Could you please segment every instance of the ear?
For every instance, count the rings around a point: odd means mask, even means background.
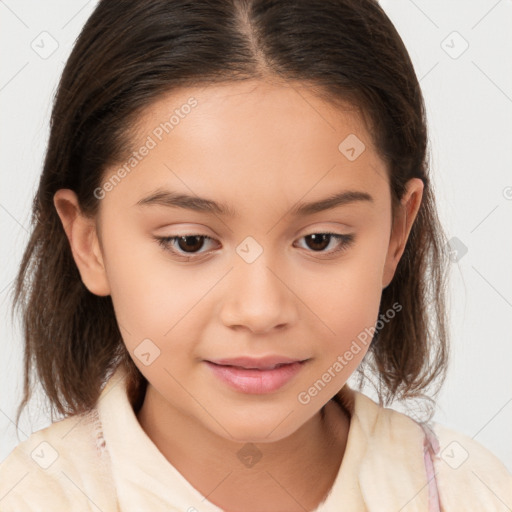
[[[406,185],[406,190],[402,199],[394,220],[387,254],[383,272],[382,287],[385,288],[390,284],[392,280],[401,257],[404,251],[411,229],[420,207],[423,194],[424,185],[422,180],[418,178],[411,178]]]
[[[110,289],[107,278],[97,232],[95,220],[85,216],[81,212],[75,192],[69,189],[60,189],[55,193],[53,201],[70,244],[73,256],[84,284],[91,293],[100,296],[106,296],[110,294]]]

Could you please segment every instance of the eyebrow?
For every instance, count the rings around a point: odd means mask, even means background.
[[[222,203],[218,203],[210,199],[190,195],[161,189],[158,189],[146,197],[139,200],[134,206],[146,206],[157,205],[176,208],[181,208],[199,212],[216,214],[228,217],[235,217],[236,213],[229,205]],[[359,191],[347,190],[335,194],[323,199],[312,202],[302,203],[298,203],[290,210],[290,214],[298,217],[302,217],[328,210],[341,206],[363,201],[372,202],[374,201],[372,196],[365,192]]]

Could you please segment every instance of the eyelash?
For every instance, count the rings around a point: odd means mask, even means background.
[[[193,234],[185,234],[185,235],[162,237],[154,237],[161,247],[175,256],[189,261],[194,259],[198,259],[199,255],[206,253],[185,253],[179,252],[172,248],[173,242],[177,242],[180,238],[197,237],[207,240],[215,240],[207,235]],[[355,240],[355,234],[343,234],[328,232],[315,232],[304,236],[300,239],[313,235],[326,235],[334,238],[342,243],[337,249],[329,251],[308,251],[314,253],[334,255],[345,252],[347,250],[352,246]]]

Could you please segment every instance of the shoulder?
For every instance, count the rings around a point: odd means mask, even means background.
[[[0,512],[26,512],[47,509],[56,512],[74,510],[107,510],[114,497],[113,489],[109,485],[109,461],[102,438],[101,427],[95,409],[86,414],[72,416],[54,423],[48,427],[32,433],[29,438],[17,445],[14,449],[0,465]]]
[[[435,450],[433,461],[440,500],[443,506],[443,511],[448,512],[462,510],[466,512],[481,511],[491,512],[495,511],[512,510],[512,475],[498,457],[476,440],[462,433],[437,423],[433,423],[432,427],[439,443]]]
[[[411,491],[419,502],[427,497],[417,490],[427,489],[428,498],[434,503],[438,494],[442,512],[499,512],[512,511],[512,475],[498,457],[476,440],[464,434],[438,423],[428,425],[419,423],[408,415],[390,408],[382,407],[361,392],[352,392],[343,402],[353,414],[351,424],[353,428],[352,441],[366,439],[357,446],[366,450],[361,465],[359,483],[367,498],[372,497],[377,510],[380,502],[395,503],[397,494],[410,500]],[[430,466],[424,449],[429,445],[428,440],[432,446],[432,462]],[[400,479],[400,488],[396,486],[397,474]],[[374,492],[379,481],[378,493]]]

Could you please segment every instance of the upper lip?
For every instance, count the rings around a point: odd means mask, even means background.
[[[276,355],[269,356],[258,358],[244,357],[240,357],[228,359],[209,360],[209,362],[219,365],[234,366],[249,369],[254,369],[267,370],[272,369],[278,365],[294,363],[295,362],[302,362],[305,360]]]

